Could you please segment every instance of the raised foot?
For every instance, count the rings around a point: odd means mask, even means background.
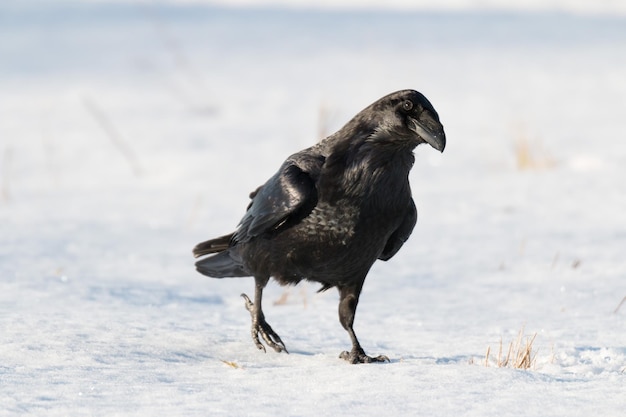
[[[354,349],[350,352],[344,351],[338,357],[347,361],[352,364],[369,363],[390,362],[390,359],[384,355],[380,355],[375,357],[371,357],[365,354],[365,352],[361,349]]]
[[[254,304],[246,294],[241,294],[245,301],[245,307],[251,313],[252,323],[251,333],[253,341],[259,350],[266,352],[265,346],[260,342],[259,333],[266,343],[266,344],[272,348],[277,352],[282,352],[289,353],[286,348],[280,337],[265,320],[262,311],[258,311]]]

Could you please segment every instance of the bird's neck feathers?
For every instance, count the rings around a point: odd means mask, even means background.
[[[360,113],[334,134],[324,139],[318,143],[319,147],[324,150],[327,155],[338,150],[344,151],[348,150],[353,155],[358,152],[364,151],[371,151],[384,156],[395,159],[397,157],[410,160],[412,165],[413,158],[412,153],[415,147],[420,143],[416,141],[414,136],[398,130],[393,121],[362,117]]]
[[[333,135],[328,142],[319,143],[325,148],[326,158],[321,174],[321,192],[320,197],[333,201],[351,196],[358,199],[367,199],[372,197],[371,192],[384,190],[389,196],[399,193],[403,195],[408,193],[408,175],[414,161],[412,147],[398,146],[389,140],[382,140],[382,136],[375,140],[369,140],[374,132],[370,131],[366,134],[352,136],[350,140],[332,141]],[[341,194],[336,194],[335,190],[342,190]]]
[[[418,144],[413,138],[395,130],[392,125],[380,120],[369,118],[364,118],[358,115],[337,132],[319,142],[318,146],[324,156],[342,160],[342,165],[347,166],[355,164],[360,164],[366,161],[376,167],[392,164],[393,165],[399,164],[409,171],[414,163],[413,151]]]

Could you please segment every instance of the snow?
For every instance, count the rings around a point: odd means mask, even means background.
[[[509,11],[488,7],[447,10],[349,10],[301,10],[276,7],[232,8],[196,3],[38,3],[0,4],[0,295],[0,415],[151,415],[306,416],[333,415],[622,416],[624,408],[626,361],[626,305],[617,308],[626,295],[626,216],[625,174],[626,20],[617,13],[594,14],[545,11]],[[190,249],[201,240],[231,231],[243,214],[248,193],[270,176],[285,157],[331,132],[376,98],[402,88],[418,88],[433,102],[445,126],[449,142],[443,155],[421,146],[410,178],[420,217],[413,235],[394,260],[374,265],[364,287],[354,327],[367,353],[389,355],[391,364],[350,366],[336,358],[350,343],[337,318],[335,292],[317,294],[313,283],[287,289],[270,284],[265,295],[265,315],[291,353],[258,352],[249,338],[249,317],[238,294],[253,291],[251,279],[212,280],[195,273]],[[500,339],[507,346],[524,326],[527,335],[535,335],[536,364],[528,371],[493,366]],[[519,165],[519,145],[529,146],[532,159]],[[491,347],[492,366],[484,367],[486,348]]]
[[[553,11],[578,13],[607,14],[615,13],[624,14],[626,10],[626,4],[618,0],[466,0],[439,0],[435,2],[427,0],[290,0],[155,0],[155,3],[181,5],[213,5],[233,7],[276,7],[296,9],[351,10],[363,9],[370,10],[486,10],[545,11]],[[125,3],[133,2],[132,0],[65,0],[93,4],[116,2]]]

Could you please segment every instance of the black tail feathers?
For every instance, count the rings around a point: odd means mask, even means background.
[[[193,250],[194,257],[198,257],[203,256],[208,254],[221,252],[227,250],[231,246],[231,242],[233,235],[233,233],[226,235],[213,239],[197,244]]]
[[[244,277],[252,275],[244,268],[240,258],[231,252],[231,250],[227,250],[205,258],[195,263],[197,271],[207,276],[216,278],[233,277]]]

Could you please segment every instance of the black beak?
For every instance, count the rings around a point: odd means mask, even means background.
[[[409,120],[413,123],[410,123],[410,128],[427,143],[440,152],[444,151],[446,143],[446,139],[442,124],[433,119],[427,121],[430,123],[423,123],[411,117]],[[430,126],[436,127],[431,129]]]

